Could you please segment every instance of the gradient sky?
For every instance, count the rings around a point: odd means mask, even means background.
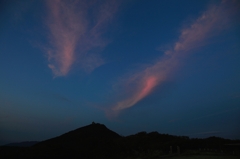
[[[15,142],[35,140],[39,141],[60,135],[66,132],[89,124],[93,121],[104,124],[109,128],[121,135],[128,135],[143,131],[164,133],[194,137],[203,137],[216,136],[233,139],[240,139],[240,14],[240,3],[236,0],[150,0],[100,0],[27,0],[23,1],[13,0],[2,0],[0,6],[0,144]]]

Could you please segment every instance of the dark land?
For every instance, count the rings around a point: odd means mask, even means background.
[[[0,146],[0,158],[66,158],[71,159],[75,158],[88,159],[141,159],[157,159],[161,158],[180,159],[186,158],[191,159],[199,159],[208,158],[212,159],[219,158],[240,158],[240,140],[233,140],[216,137],[211,137],[203,139],[194,138],[190,138],[186,136],[175,136],[167,134],[161,134],[157,132],[145,133],[147,132],[140,132],[136,134],[124,137],[108,129],[104,124],[93,123],[92,124],[82,127],[64,134],[60,136],[39,142],[25,142],[17,144],[11,144],[3,146]]]

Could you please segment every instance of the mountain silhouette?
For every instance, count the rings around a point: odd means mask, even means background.
[[[98,157],[106,158],[110,158],[117,154],[120,148],[119,141],[122,137],[118,134],[108,129],[105,125],[97,123],[92,123],[92,124],[85,126],[69,132],[57,137],[47,140],[38,143],[33,146],[35,153],[44,158],[50,157],[60,157],[73,158],[77,157],[88,158],[100,158]]]
[[[148,133],[143,131],[136,134],[124,137],[107,128],[105,125],[93,122],[92,124],[73,130],[54,138],[39,142],[32,146],[28,147],[6,146],[0,146],[0,154],[1,158],[32,158],[39,159],[46,158],[44,159],[53,158],[66,158],[71,159],[75,158],[88,159],[107,159],[138,158],[142,158],[149,159],[153,158],[170,157],[174,155],[192,155],[193,151],[196,156],[195,152],[204,154],[205,152],[214,150],[214,155],[228,155],[233,153],[239,157],[240,153],[240,145],[239,147],[240,140],[232,140],[215,137],[211,137],[204,139],[190,138],[186,136],[175,136],[167,134],[160,134],[157,132],[152,132]]]
[[[48,145],[55,144],[57,144],[56,143],[65,145],[74,144],[80,144],[87,140],[106,140],[118,138],[121,138],[121,136],[113,131],[108,129],[105,125],[97,123],[93,123],[93,124],[88,125],[74,130],[66,133],[60,136],[47,140],[40,142],[34,146]]]
[[[19,147],[29,147],[34,145],[38,143],[38,141],[25,141],[25,142],[11,143],[4,145],[5,146]]]

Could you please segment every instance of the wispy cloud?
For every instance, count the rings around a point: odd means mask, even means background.
[[[236,10],[234,1],[224,1],[218,5],[213,5],[210,7],[198,18],[188,27],[181,30],[181,33],[178,40],[174,43],[172,49],[166,50],[163,57],[152,65],[147,67],[140,71],[135,73],[128,78],[123,85],[125,89],[124,93],[126,97],[119,100],[113,104],[111,106],[107,111],[107,115],[117,115],[120,111],[133,106],[152,92],[156,86],[161,85],[165,81],[180,67],[183,60],[188,54],[193,52],[193,50],[206,44],[206,41],[211,37],[218,34],[222,30],[227,28],[230,14],[233,10]]]
[[[85,1],[71,0],[67,1],[63,0],[46,0],[48,10],[47,25],[49,29],[49,34],[51,49],[48,49],[47,52],[49,63],[49,67],[53,72],[55,76],[64,76],[68,74],[73,64],[77,61],[80,63],[82,68],[88,71],[91,71],[97,67],[103,64],[104,62],[96,52],[91,50],[98,48],[102,48],[107,45],[108,41],[103,39],[102,36],[109,22],[112,18],[116,12],[118,8],[118,4],[115,0],[111,1],[102,1],[100,2],[91,0],[89,1]]]

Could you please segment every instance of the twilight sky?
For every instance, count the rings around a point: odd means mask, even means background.
[[[73,129],[87,125],[93,121],[105,124],[109,128],[122,135],[128,135],[143,131],[164,133],[194,137],[203,137],[216,136],[233,139],[240,139],[240,22],[240,2],[236,0],[153,0],[149,1],[145,0],[32,0],[19,1],[15,0],[3,0],[0,4],[0,131],[0,144],[30,140],[43,140],[54,137]]]

